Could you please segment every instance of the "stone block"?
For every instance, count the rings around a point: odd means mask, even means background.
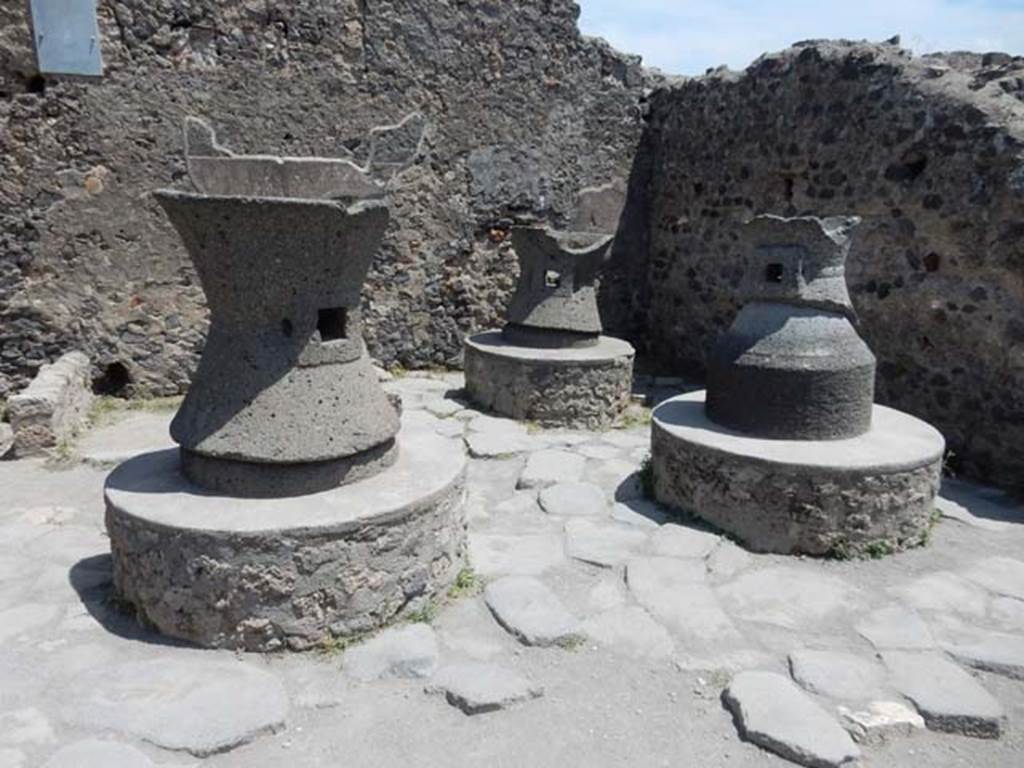
[[[84,426],[93,397],[91,387],[89,359],[82,352],[69,352],[52,364],[43,366],[28,388],[12,397],[7,404],[8,417],[14,433],[14,454],[20,458],[40,455],[70,439]]]
[[[507,342],[499,331],[489,331],[467,339],[465,345],[466,388],[471,399],[483,407],[516,419],[534,421],[546,427],[600,429],[610,427],[629,403],[632,384],[632,372],[635,350],[627,342],[603,336],[593,346],[562,349],[548,349],[519,346]]]
[[[183,479],[175,450],[152,453],[125,462],[108,477],[105,494],[115,590],[164,634],[206,646],[260,651],[309,649],[338,636],[350,636],[378,629],[395,617],[400,608],[444,593],[458,572],[466,552],[466,526],[464,504],[466,457],[454,442],[411,424],[403,428],[398,462],[379,475],[324,492],[285,499],[242,499],[212,495]]]
[[[849,735],[834,718],[784,676],[772,672],[750,671],[736,675],[723,695],[723,700],[733,714],[742,737],[793,762],[813,768],[834,768],[852,763],[860,757],[860,751]]]
[[[696,515],[740,540],[753,551],[785,554],[852,555],[899,551],[922,544],[931,525],[945,445],[942,435],[926,423],[893,409],[875,405],[870,432],[844,440],[776,440],[753,437],[720,427],[707,417],[704,391],[675,397],[659,406],[653,414],[652,453],[655,494],[660,503]]]

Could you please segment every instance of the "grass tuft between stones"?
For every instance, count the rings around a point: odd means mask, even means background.
[[[482,591],[484,585],[482,580],[471,567],[465,567],[459,571],[452,586],[448,590],[447,595],[449,599],[454,600],[474,596]]]
[[[652,409],[635,404],[630,404],[615,421],[614,429],[626,430],[639,427],[649,426],[652,421]]]
[[[562,638],[557,641],[556,645],[563,650],[570,652],[574,652],[578,650],[586,643],[586,638],[582,635],[574,634]]]
[[[96,398],[93,403],[88,416],[88,422],[93,428],[108,424],[120,414],[134,412],[143,412],[160,413],[176,411],[180,406],[183,398],[180,396],[126,399],[105,395]]]
[[[649,453],[643,460],[640,467],[639,472],[640,487],[643,497],[652,501],[656,501],[655,494],[654,469],[653,458]]]

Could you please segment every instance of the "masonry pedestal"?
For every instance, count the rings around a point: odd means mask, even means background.
[[[793,554],[857,556],[897,552],[924,542],[931,526],[945,445],[942,435],[930,425],[904,413],[875,404],[869,430],[860,436],[839,440],[780,440],[759,438],[726,429],[708,419],[705,408],[705,392],[699,391],[668,400],[654,411],[652,433],[653,486],[658,501],[700,517],[732,535],[754,551]]]
[[[591,346],[552,348],[516,346],[505,339],[501,331],[493,330],[468,338],[465,344],[465,372],[467,393],[477,404],[503,415],[520,420],[534,421],[544,426],[595,429],[608,428],[629,404],[631,394],[634,347],[622,340],[601,335]]]
[[[284,648],[304,650],[330,640],[377,629],[398,615],[447,590],[464,561],[466,536],[463,502],[466,459],[460,445],[423,427],[405,425],[397,438],[401,448],[394,464],[375,476],[323,492],[298,497],[250,499],[217,495],[186,480],[176,450],[147,454],[128,461],[110,474],[105,489],[107,529],[110,534],[116,592],[163,634],[208,647],[269,651]]]

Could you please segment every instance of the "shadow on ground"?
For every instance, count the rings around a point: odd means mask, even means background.
[[[145,622],[132,606],[121,600],[115,593],[112,580],[112,559],[110,553],[84,558],[73,565],[68,573],[69,582],[90,615],[108,632],[121,638],[161,646],[184,647],[196,647],[191,644],[163,636]]]

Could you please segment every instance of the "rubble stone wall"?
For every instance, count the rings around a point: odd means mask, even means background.
[[[650,122],[632,186],[636,206],[644,210],[643,249],[618,255],[614,321],[658,370],[702,377],[709,345],[736,315],[739,284],[748,259],[738,224],[760,213],[862,216],[846,268],[852,297],[861,320],[860,330],[879,360],[878,400],[931,421],[946,435],[952,452],[947,461],[955,471],[1024,488],[1024,59],[1002,55],[946,54],[914,58],[896,45],[813,41],[761,59],[744,72],[716,71],[704,77],[681,80],[655,92],[650,98]]]
[[[1024,60],[1000,54],[946,54],[915,58],[895,45],[812,41],[762,58],[743,73],[720,70],[699,78],[665,78],[577,31],[578,6],[569,0],[303,0],[277,4],[259,0],[98,0],[106,74],[99,80],[41,77],[35,72],[25,3],[0,3],[0,401],[25,385],[41,365],[74,348],[88,353],[99,392],[158,395],[183,391],[202,344],[206,318],[202,295],[179,240],[149,193],[159,186],[188,187],[182,150],[181,121],[189,114],[209,119],[224,144],[239,152],[365,157],[368,129],[420,110],[429,121],[423,155],[394,193],[391,227],[366,287],[363,316],[370,350],[383,364],[416,367],[460,364],[462,336],[497,324],[518,274],[507,234],[511,223],[543,220],[565,225],[581,188],[627,178],[629,199],[602,294],[605,327],[637,345],[643,370],[702,376],[707,348],[735,315],[737,291],[746,260],[736,224],[759,213],[863,216],[847,271],[863,334],[879,358],[879,399],[934,422],[950,440],[952,468],[1005,485],[1024,485]]]
[[[39,76],[35,71],[25,2],[0,3],[0,399],[23,387],[42,364],[70,349],[83,349],[92,360],[99,390],[127,394],[172,394],[184,389],[202,343],[206,317],[201,291],[181,243],[149,192],[161,187],[187,188],[181,125],[186,114],[207,118],[225,145],[238,152],[365,157],[368,130],[419,110],[429,121],[423,160],[406,174],[394,195],[391,227],[366,289],[364,315],[371,352],[383,362],[407,367],[458,364],[463,334],[496,324],[518,272],[506,236],[509,223],[534,219],[567,221],[579,190],[628,175],[640,132],[644,73],[636,59],[578,34],[578,6],[568,0],[298,0],[286,3],[248,0],[98,0],[106,75],[94,81]]]

